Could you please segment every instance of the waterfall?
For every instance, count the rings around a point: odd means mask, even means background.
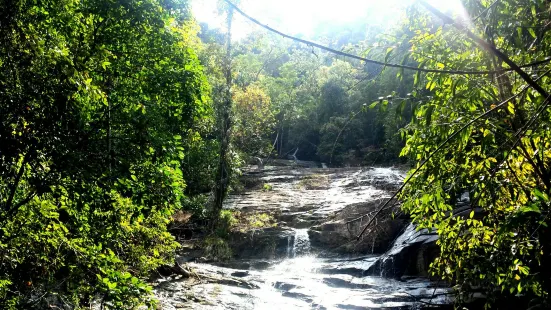
[[[287,258],[291,258],[293,256],[294,240],[294,239],[291,235],[287,236]]]
[[[292,252],[293,257],[295,257],[303,255],[308,254],[310,250],[310,242],[308,233],[308,229],[295,229],[295,234]]]

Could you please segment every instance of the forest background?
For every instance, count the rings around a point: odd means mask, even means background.
[[[0,3],[0,299],[0,307],[7,309],[42,308],[55,301],[76,308],[87,308],[95,299],[114,309],[155,304],[147,280],[152,271],[172,263],[178,245],[170,231],[175,214],[186,214],[217,238],[228,217],[220,208],[227,191],[239,190],[239,169],[257,157],[263,161],[294,155],[297,159],[320,161],[336,166],[409,164],[414,167],[398,195],[417,226],[437,230],[441,255],[433,264],[434,274],[455,285],[460,299],[480,289],[493,301],[524,296],[535,305],[549,305],[551,231],[547,228],[551,182],[549,116],[549,47],[550,9],[547,0],[463,1],[464,12],[441,12],[422,0],[408,7],[399,23],[389,29],[368,24],[367,19],[348,26],[326,25],[307,40],[319,42],[324,49],[261,30],[234,41],[228,35],[236,8],[224,1],[219,10],[227,15],[227,29],[212,29],[193,20],[187,1],[155,0],[133,1],[5,0]],[[467,192],[472,206],[466,216],[452,216],[456,199]]]

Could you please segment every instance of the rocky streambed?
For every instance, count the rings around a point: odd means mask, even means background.
[[[389,208],[361,240],[356,241],[356,237],[382,201],[389,198],[402,183],[405,171],[395,168],[319,168],[313,163],[279,162],[280,166],[267,166],[261,171],[252,166],[243,176],[244,189],[238,194],[229,195],[224,208],[252,214],[270,213],[277,221],[273,227],[233,232],[228,240],[234,254],[232,260],[221,263],[207,263],[185,253],[176,260],[186,271],[186,276],[176,275],[158,280],[155,289],[162,309],[417,309],[435,306],[446,306],[452,303],[450,291],[445,285],[426,279],[428,264],[436,253],[435,236],[415,229],[405,218],[400,218],[397,205]],[[391,219],[392,211],[398,215]]]

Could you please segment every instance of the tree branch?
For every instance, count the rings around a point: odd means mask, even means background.
[[[27,155],[26,153],[23,159],[14,183],[11,188],[10,194],[4,208],[6,210],[11,210],[11,206],[13,202],[14,198],[22,176],[25,170],[25,166],[27,162]]]
[[[292,40],[327,51],[334,54],[362,61],[368,63],[389,67],[397,68],[430,73],[442,73],[456,75],[482,75],[512,71],[516,71],[513,67],[499,71],[493,71],[489,70],[485,71],[463,70],[445,70],[422,68],[383,62],[370,59],[347,53],[327,47],[317,43],[292,36],[279,31],[269,26],[263,24],[254,18],[248,15],[238,8],[238,7],[228,0],[223,0],[244,17],[256,24],[272,32]],[[551,57],[546,58],[546,59],[528,64],[522,65],[521,68],[527,67],[531,67],[550,62],[551,61]],[[515,65],[518,69],[519,66]]]
[[[464,26],[458,23],[452,18],[446,15],[435,8],[423,0],[419,2],[432,13],[437,16],[445,22],[450,24],[459,30],[463,32],[476,43],[481,47],[486,50],[492,53],[508,65],[514,71],[518,74],[533,88],[544,97],[548,97],[548,93],[525,72],[521,68],[521,67],[514,62],[506,55],[494,46],[483,39],[477,36],[469,30]]]
[[[412,179],[424,166],[433,156],[442,150],[444,146],[448,143],[456,136],[464,130],[480,119],[488,115],[492,112],[498,109],[506,104],[511,100],[515,98],[522,93],[525,89],[523,90],[491,108],[491,109],[481,114],[454,132],[432,152],[414,171],[401,186],[396,193],[391,196],[377,211],[364,228],[361,233],[357,237],[358,241],[373,221],[386,207],[392,200],[396,198],[398,194],[402,192],[405,187]]]

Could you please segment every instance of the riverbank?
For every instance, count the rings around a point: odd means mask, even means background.
[[[159,279],[155,288],[162,309],[415,309],[433,305],[450,305],[454,301],[450,298],[451,290],[441,283],[431,281],[427,278],[428,256],[435,238],[411,229],[406,219],[389,215],[399,210],[397,205],[387,211],[386,216],[377,219],[378,223],[359,242],[353,241],[368,218],[358,218],[373,211],[398,188],[403,179],[404,171],[396,168],[319,168],[313,163],[297,165],[289,161],[289,165],[267,166],[261,171],[252,166],[243,176],[244,189],[228,197],[224,208],[244,214],[268,214],[276,220],[272,227],[232,232],[228,242],[233,254],[232,259],[222,262],[207,261],[195,247],[189,245],[178,259],[178,264],[187,270],[183,275],[175,275]]]

